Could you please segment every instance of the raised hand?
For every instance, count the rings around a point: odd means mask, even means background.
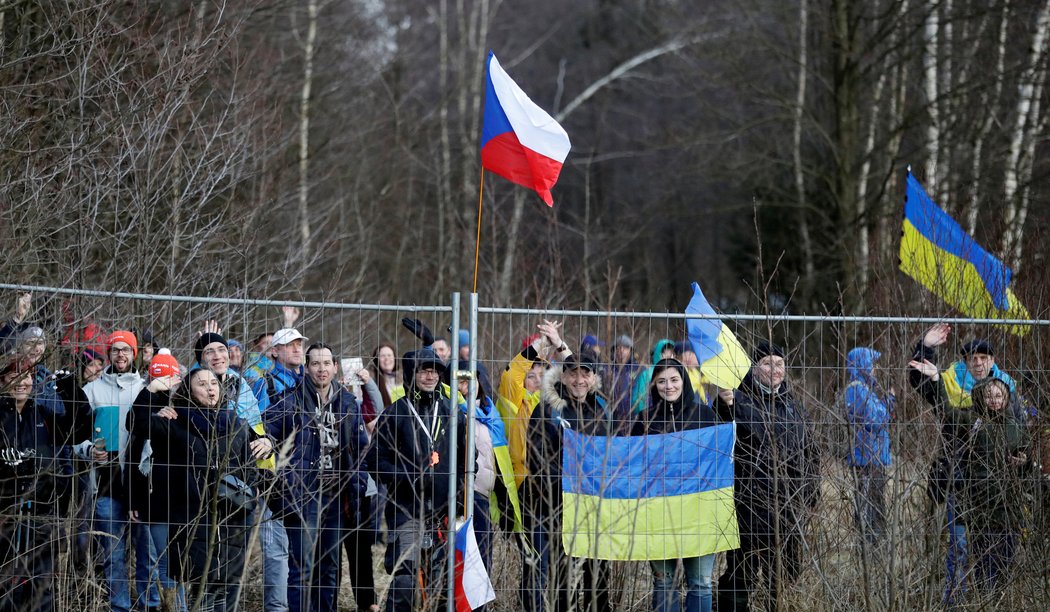
[[[301,315],[301,311],[298,307],[292,306],[283,306],[281,309],[282,320],[284,328],[290,328],[295,326]]]
[[[950,334],[951,329],[950,325],[944,323],[940,323],[932,326],[927,330],[923,338],[923,345],[929,348],[934,348],[942,345],[946,343]]]
[[[551,346],[556,348],[562,346],[563,341],[558,331],[562,324],[562,323],[556,321],[542,320],[544,321],[536,326],[538,330]]]
[[[939,379],[939,372],[937,366],[928,360],[923,359],[922,363],[916,360],[909,361],[908,365],[921,373],[927,377],[935,380]]]
[[[14,323],[20,323],[24,321],[30,312],[32,300],[32,292],[23,292],[18,294],[16,302],[16,306],[14,316]]]
[[[215,320],[206,320],[202,328],[198,333],[198,336],[201,336],[207,333],[212,333],[220,335],[222,334],[222,330],[217,321]]]

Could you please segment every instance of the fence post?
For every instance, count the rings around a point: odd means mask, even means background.
[[[447,550],[446,569],[447,573],[446,594],[446,603],[448,612],[456,612],[455,601],[455,553],[457,484],[456,480],[458,447],[457,449],[458,423],[457,415],[458,407],[457,397],[458,389],[455,380],[455,368],[458,364],[461,293],[455,292],[451,296],[452,308],[450,345],[452,352],[448,366],[453,368],[450,378],[451,414],[449,426],[450,446],[449,468],[450,472],[448,498],[448,533],[446,543]]]

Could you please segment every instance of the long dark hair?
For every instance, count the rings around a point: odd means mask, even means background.
[[[684,365],[676,359],[667,358],[661,360],[654,365],[650,385],[650,406],[664,406],[681,410],[691,408],[697,404],[696,392],[692,389],[690,378]],[[656,376],[668,369],[677,370],[682,379],[682,393],[679,399],[674,402],[670,402],[661,397],[656,387]]]
[[[183,384],[180,384],[171,395],[172,402],[176,407],[199,408],[212,409],[202,405],[193,397],[191,386],[194,378],[204,372],[212,372],[204,368],[197,368],[190,371]],[[212,373],[219,382],[219,397],[215,409],[226,409],[227,393],[225,386],[216,374]]]
[[[386,407],[393,403],[390,397],[389,391],[387,389],[385,375],[381,370],[378,363],[378,353],[384,348],[390,349],[393,355],[394,366],[392,372],[396,373],[398,370],[397,350],[388,342],[381,342],[373,351],[370,363],[373,378],[379,388],[384,407]]]

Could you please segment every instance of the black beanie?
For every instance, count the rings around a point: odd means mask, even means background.
[[[959,353],[964,357],[977,353],[992,356],[994,356],[994,352],[990,343],[983,339],[975,339],[963,345]]]
[[[208,332],[201,335],[197,340],[194,349],[195,358],[197,363],[201,365],[202,353],[205,347],[211,343],[218,342],[228,347],[227,341],[220,334]]]
[[[783,358],[785,357],[785,352],[781,347],[771,342],[765,341],[761,341],[756,346],[753,353],[753,359],[756,363],[763,358],[771,355]]]

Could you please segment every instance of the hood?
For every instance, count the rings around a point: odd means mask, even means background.
[[[137,370],[133,369],[128,372],[120,373],[113,372],[111,365],[107,365],[100,378],[106,380],[108,384],[120,387],[125,387],[133,385],[138,381],[142,380]]]
[[[872,371],[876,362],[881,357],[881,353],[870,348],[864,347],[858,347],[849,351],[846,362],[848,374],[851,382],[857,381],[866,382],[871,380],[872,376]]]
[[[649,401],[648,406],[657,413],[669,411],[683,411],[695,407],[697,400],[688,372],[682,363],[675,359],[662,359],[653,366],[653,374],[655,380],[656,368],[670,367],[677,370],[682,380],[682,396],[674,402],[668,402],[660,397],[652,379],[649,385]]]
[[[661,355],[665,348],[669,347],[674,348],[674,341],[667,339],[660,339],[654,346],[650,363],[654,364],[659,362],[662,358]]]
[[[544,374],[542,381],[540,392],[541,401],[545,404],[556,410],[560,410],[568,405],[567,393],[563,394],[564,389],[560,381],[563,370],[562,364],[556,364],[547,370]],[[601,387],[601,377],[595,374],[588,394],[592,396],[600,391]]]

